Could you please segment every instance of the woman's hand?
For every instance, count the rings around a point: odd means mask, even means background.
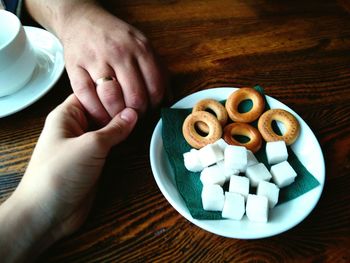
[[[111,148],[125,139],[131,132],[137,120],[137,114],[132,108],[125,108],[112,119],[107,125],[96,131],[88,131],[88,120],[86,111],[74,94],[49,114],[44,127],[22,180],[12,196],[0,207],[0,256],[4,253],[8,253],[15,249],[18,256],[34,251],[33,248],[42,249],[57,240],[75,231],[84,221],[89,211],[93,199],[96,186],[107,156]],[[10,244],[10,249],[5,249],[7,244]],[[12,243],[7,242],[11,236]]]
[[[84,220],[90,206],[95,186],[111,147],[121,142],[130,134],[137,120],[137,114],[133,109],[125,108],[118,114],[104,127],[95,131],[87,132],[88,124],[85,110],[74,95],[71,95],[64,103],[48,115],[45,125],[18,191],[29,192],[40,200],[45,200],[45,205],[41,204],[44,214],[50,217],[53,224],[57,224],[58,236],[69,234],[77,228]]]

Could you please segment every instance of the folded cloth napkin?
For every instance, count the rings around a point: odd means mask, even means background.
[[[192,148],[185,140],[182,133],[182,125],[186,117],[190,114],[192,109],[178,109],[164,108],[161,113],[162,117],[162,132],[163,144],[174,173],[177,187],[187,206],[193,218],[198,219],[222,219],[221,212],[203,211],[201,199],[202,184],[200,180],[200,173],[189,172],[184,166],[183,153],[187,152]],[[288,147],[289,156],[288,161],[297,173],[297,176],[294,183],[281,189],[278,204],[294,199],[316,187],[320,184],[314,176],[305,168],[292,150]],[[266,165],[268,169],[270,168],[265,153],[265,145],[255,155],[258,160]],[[240,111],[248,111],[251,107],[251,101],[244,101],[240,106]],[[264,95],[263,90],[259,85],[254,88]],[[269,109],[269,105],[266,102],[266,109]],[[256,126],[257,123],[252,124]]]

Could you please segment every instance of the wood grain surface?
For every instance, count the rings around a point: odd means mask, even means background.
[[[126,1],[104,1],[105,8],[144,32],[152,42],[169,72],[169,100],[162,106],[168,106],[187,95],[200,90],[223,86],[244,87],[258,84],[264,87],[266,93],[291,107],[310,125],[320,143],[326,161],[326,183],[319,203],[310,215],[301,223],[289,231],[273,237],[257,240],[242,240],[225,238],[206,232],[183,218],[166,200],[157,186],[151,171],[149,157],[149,143],[154,128],[159,118],[159,109],[149,112],[139,124],[128,140],[112,150],[102,176],[95,204],[86,223],[78,232],[58,242],[40,257],[41,262],[350,262],[350,49],[350,0],[275,1],[259,0],[255,1],[225,0],[182,0],[130,0]],[[51,92],[32,106],[14,115],[0,119],[0,202],[4,201],[16,187],[25,170],[47,114],[71,92],[68,77],[64,74]]]

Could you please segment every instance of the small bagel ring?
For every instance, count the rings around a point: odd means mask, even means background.
[[[201,111],[205,111],[209,109],[210,110],[214,112],[216,117],[219,121],[223,128],[226,124],[228,119],[228,115],[226,110],[224,106],[219,102],[217,100],[211,99],[202,99],[204,100],[200,100],[198,103],[197,102],[193,108],[192,112]],[[207,125],[202,122],[197,122],[197,126],[199,130],[207,134],[209,130]]]
[[[266,142],[283,140],[288,145],[293,144],[299,135],[300,131],[300,125],[297,119],[289,112],[285,110],[281,109],[270,109],[261,115],[258,122],[258,128],[262,136]],[[272,127],[272,121],[277,121],[282,122],[286,130],[282,136],[275,133]]]
[[[199,149],[203,147],[208,144],[213,143],[222,137],[222,128],[218,120],[215,116],[208,112],[202,111],[194,112],[187,116],[183,124],[182,129],[185,140],[194,148]],[[204,137],[197,132],[195,124],[199,122],[204,122],[208,126],[209,130],[208,134]]]
[[[251,125],[246,123],[232,123],[224,127],[223,136],[223,138],[228,144],[233,145],[243,146],[255,153],[261,148],[262,144],[262,138],[258,130]],[[251,140],[245,143],[242,143],[233,138],[234,135],[242,135],[247,137]]]
[[[263,112],[265,107],[265,101],[263,97],[259,92],[252,88],[241,88],[238,90],[233,92],[228,98],[225,105],[228,114],[231,119],[236,122],[245,123],[253,122],[254,120],[258,119]],[[253,107],[248,112],[240,113],[238,109],[239,104],[245,100],[251,100],[253,103]]]

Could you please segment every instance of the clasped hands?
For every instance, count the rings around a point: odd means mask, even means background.
[[[141,32],[97,6],[87,4],[71,10],[70,15],[62,22],[54,25],[55,20],[45,24],[57,34],[63,44],[66,67],[74,93],[49,114],[26,171],[17,189],[0,207],[0,256],[5,262],[30,261],[36,258],[40,253],[57,240],[76,231],[86,218],[93,200],[97,182],[110,149],[128,136],[134,127],[139,116],[143,114],[149,106],[156,106],[164,96],[165,77],[149,42]],[[89,130],[90,121],[97,123],[98,130]]]

